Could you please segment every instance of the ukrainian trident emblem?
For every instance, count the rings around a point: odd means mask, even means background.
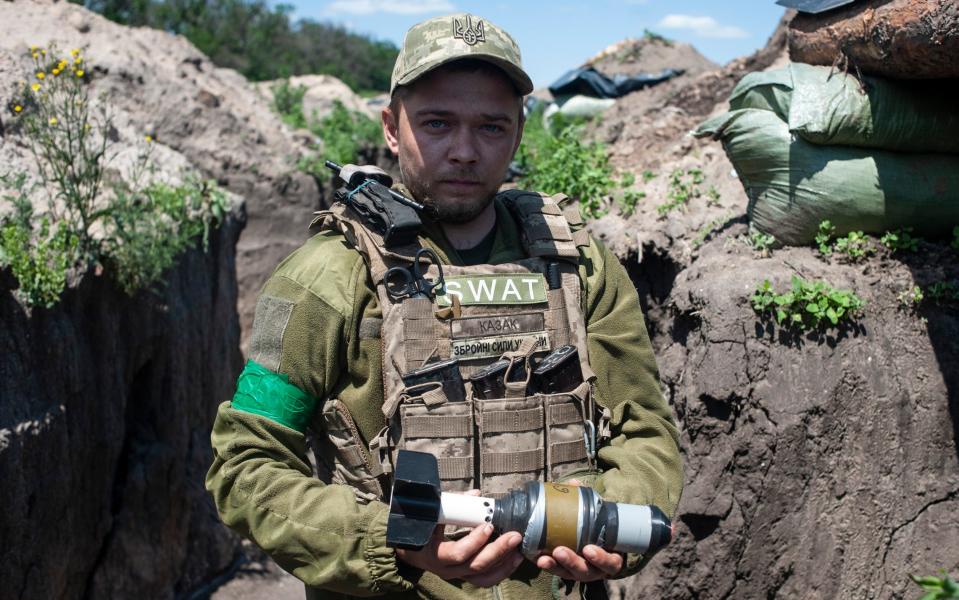
[[[453,37],[457,39],[461,39],[468,45],[472,46],[479,42],[485,42],[485,33],[483,20],[478,20],[474,27],[472,20],[472,15],[466,15],[465,25],[460,19],[453,18]]]

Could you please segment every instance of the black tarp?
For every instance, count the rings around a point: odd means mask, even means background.
[[[577,95],[584,95],[601,98],[617,98],[634,91],[659,84],[683,73],[683,69],[665,69],[658,73],[643,73],[631,76],[623,75],[617,75],[611,78],[591,67],[581,67],[569,71],[550,85],[549,90],[554,97]]]

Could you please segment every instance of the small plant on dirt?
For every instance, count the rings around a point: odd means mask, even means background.
[[[905,228],[894,231],[887,231],[880,239],[880,243],[892,252],[901,251],[914,252],[918,250],[918,245],[921,239],[911,235],[913,228]]]
[[[819,223],[817,234],[815,238],[819,253],[823,256],[828,256],[832,254],[832,247],[831,240],[835,237],[836,229],[829,220],[825,220]]]
[[[849,262],[858,262],[862,260],[867,256],[874,253],[875,249],[867,236],[861,231],[854,231],[845,236],[837,238],[833,246],[833,251],[845,260]]]
[[[648,169],[647,169],[642,172],[642,177],[644,184],[649,182],[657,177],[656,173]]]
[[[908,309],[914,310],[921,304],[924,298],[924,294],[922,288],[917,285],[900,292],[897,296],[898,300],[901,306]]]
[[[776,238],[771,235],[762,233],[754,230],[749,233],[748,237],[744,238],[747,244],[762,257],[769,257],[771,254],[772,248],[776,243]]]
[[[34,46],[29,51],[34,63],[30,73],[31,83],[25,84],[13,107],[16,131],[21,131],[36,163],[40,180],[31,183],[25,173],[0,174],[0,185],[8,192],[1,198],[14,208],[0,219],[0,266],[9,267],[19,283],[19,295],[30,306],[50,307],[58,301],[70,271],[82,273],[96,265],[109,267],[109,273],[122,289],[129,292],[158,283],[163,272],[173,264],[176,255],[202,233],[205,243],[210,229],[220,221],[226,212],[225,196],[209,184],[164,188],[141,185],[141,177],[150,167],[149,155],[155,137],[146,134],[143,149],[132,172],[107,180],[105,175],[114,127],[104,98],[98,111],[92,108],[88,85],[90,68],[79,49],[59,58],[55,47],[45,49]],[[46,194],[47,210],[38,212],[30,196]],[[196,193],[206,200],[196,202]]]
[[[778,294],[768,279],[758,286],[754,295],[750,298],[754,311],[761,315],[772,315],[779,325],[801,331],[812,331],[828,325],[837,326],[841,323],[853,320],[866,303],[850,291],[836,290],[825,282],[809,282],[797,276],[793,276],[791,290],[783,294]]]
[[[308,124],[303,111],[303,101],[307,88],[303,86],[292,86],[289,80],[283,80],[271,88],[273,98],[272,107],[284,122],[295,128],[306,128]]]
[[[700,185],[704,180],[702,171],[696,167],[688,170],[676,169],[671,173],[667,193],[667,202],[657,206],[658,213],[663,216],[676,209],[684,210],[690,200],[701,196]]]
[[[707,206],[713,206],[718,205],[721,196],[715,186],[710,186],[708,189],[706,194],[707,198]]]
[[[635,211],[636,207],[641,200],[647,196],[645,191],[632,189],[636,179],[632,173],[628,172],[622,175],[619,185],[622,189],[618,202],[621,213],[624,217],[630,217]]]
[[[693,248],[697,249],[716,231],[732,216],[728,214],[720,218],[714,219],[699,230],[692,242]]]
[[[944,600],[959,599],[959,582],[953,579],[944,571],[941,572],[942,577],[929,576],[925,577],[918,577],[910,575],[911,580],[921,587],[925,593],[919,600]]]

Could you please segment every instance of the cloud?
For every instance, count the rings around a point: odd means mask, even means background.
[[[658,24],[658,28],[669,29],[679,29],[690,30],[696,35],[707,38],[730,39],[744,38],[749,37],[749,33],[741,28],[729,25],[722,25],[711,16],[698,16],[675,14],[668,14]]]
[[[456,7],[448,0],[335,0],[326,7],[326,13],[333,14],[369,15],[376,13],[384,13],[409,15],[439,12],[454,12]]]

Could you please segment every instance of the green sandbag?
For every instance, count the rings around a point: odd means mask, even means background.
[[[749,217],[754,227],[788,245],[802,245],[812,243],[821,220],[830,220],[841,235],[855,230],[876,234],[911,226],[915,235],[930,237],[947,236],[959,222],[959,155],[903,153],[838,146],[818,146],[792,136],[786,123],[773,112],[759,109],[742,109],[732,111],[704,122],[692,133],[697,137],[709,136],[720,139],[747,192]]]
[[[731,109],[755,108],[773,111],[789,124],[789,130],[810,142],[823,145],[842,145],[914,152],[959,153],[959,85],[953,81],[909,81],[864,77],[862,83],[854,77],[829,67],[792,63],[785,68],[767,72],[756,72],[746,75],[733,90],[730,100]]]

